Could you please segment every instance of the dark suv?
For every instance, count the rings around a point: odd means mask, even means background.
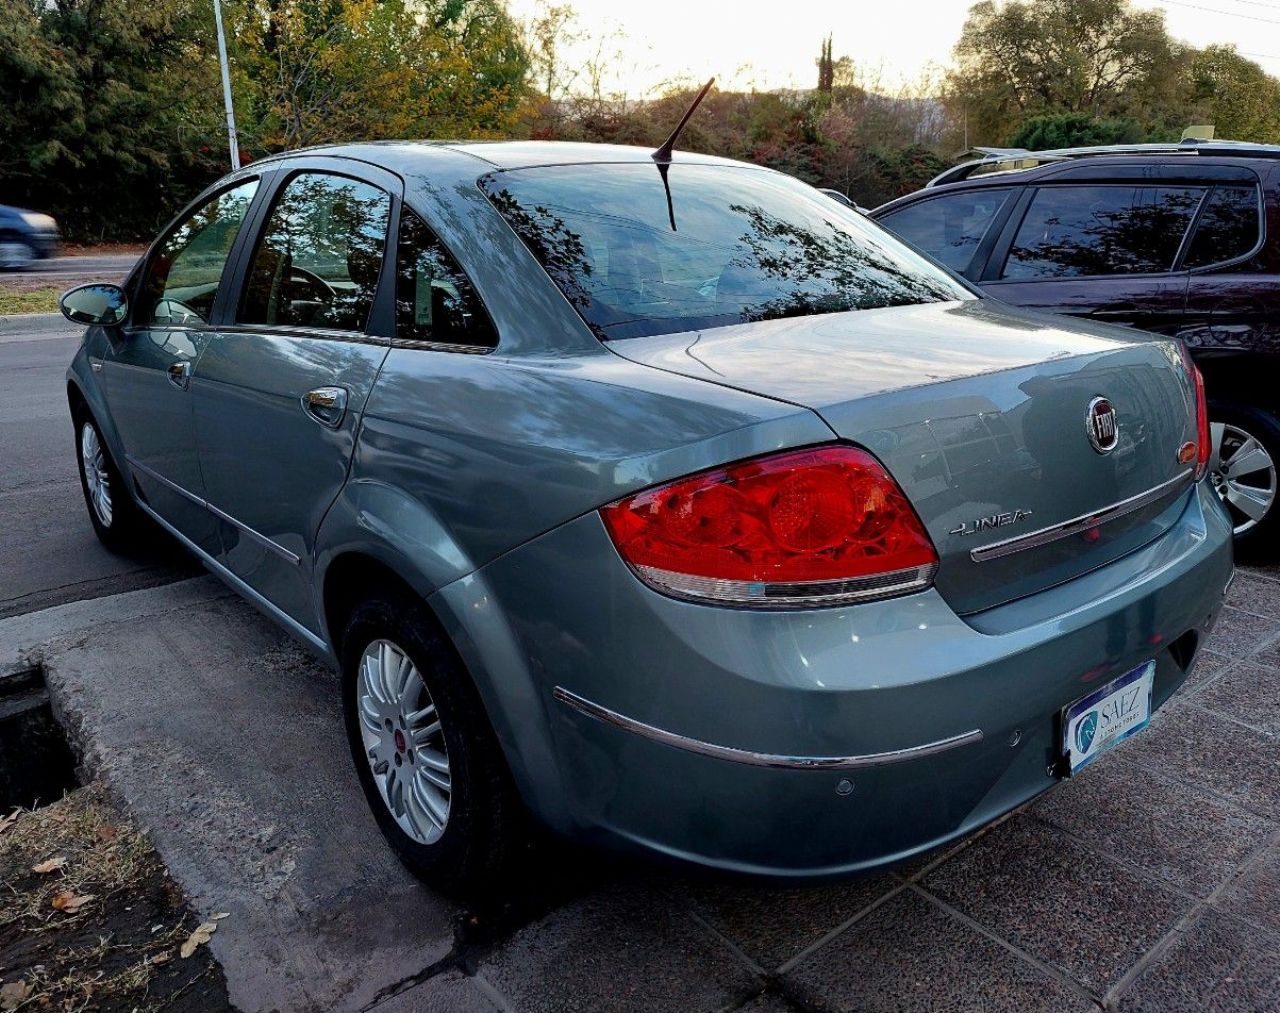
[[[1214,433],[1213,483],[1231,510],[1238,547],[1260,549],[1280,544],[1276,462],[1280,456],[1280,202],[1280,147],[1232,142],[1181,143],[1042,151],[983,149],[984,157],[949,169],[921,190],[875,209],[871,217],[998,299],[1019,306],[1120,324],[1183,338],[1205,377]]]

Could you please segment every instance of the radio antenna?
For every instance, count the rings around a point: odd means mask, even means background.
[[[714,83],[713,77],[702,88],[692,102],[669,137],[651,155],[654,161],[660,164],[670,163],[675,143],[691,117],[705,97]]]
[[[695,97],[675,128],[663,144],[650,155],[656,164],[664,186],[671,228],[673,232],[677,230],[672,196],[669,184],[668,175],[675,143],[691,117],[713,85],[714,78],[708,80]]]

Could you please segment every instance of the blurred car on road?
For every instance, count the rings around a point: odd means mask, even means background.
[[[0,204],[0,271],[17,271],[24,270],[37,260],[46,259],[56,254],[60,237],[57,221],[49,215],[6,205]]]

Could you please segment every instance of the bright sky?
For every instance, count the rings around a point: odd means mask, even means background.
[[[671,81],[700,82],[713,74],[722,87],[812,87],[816,78],[815,61],[823,36],[833,34],[835,56],[848,55],[866,71],[879,71],[883,90],[889,91],[949,62],[951,49],[959,34],[971,0],[785,0],[781,3],[741,0],[737,3],[708,3],[703,0],[645,0],[623,4],[613,0],[552,0],[569,4],[578,12],[578,27],[597,40],[616,32],[616,39],[606,39],[604,54],[623,53],[610,84],[634,99]],[[1163,9],[1171,35],[1197,44],[1232,43],[1272,74],[1280,75],[1280,0],[1131,0],[1138,7]],[[510,11],[519,19],[529,18],[544,0],[509,0]],[[580,60],[594,53],[595,45],[577,50]]]

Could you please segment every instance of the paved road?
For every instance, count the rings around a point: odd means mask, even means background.
[[[197,565],[158,531],[153,548],[133,558],[110,553],[97,542],[85,512],[74,454],[72,432],[65,394],[65,371],[79,340],[77,332],[62,330],[29,335],[5,334],[0,342],[0,520],[0,618],[83,598],[93,598],[171,581],[197,572]]]
[[[107,280],[122,280],[138,259],[135,254],[114,255],[93,255],[69,257],[56,257],[48,260],[38,261],[24,272],[23,276],[37,275],[55,280],[65,278],[78,278],[90,275],[100,276]]]

